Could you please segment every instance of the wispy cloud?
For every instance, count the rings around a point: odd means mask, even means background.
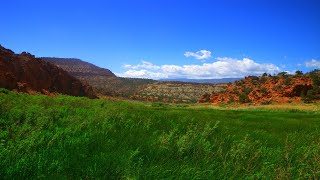
[[[140,70],[136,70],[132,69],[122,73],[114,73],[118,76],[122,77],[137,78],[155,79],[164,79],[169,77],[165,74],[160,72],[154,72],[147,70],[144,69]]]
[[[194,58],[199,60],[203,60],[211,58],[211,54],[212,54],[210,51],[206,50],[199,50],[201,51],[193,52],[185,52],[184,55],[186,57],[194,57]]]
[[[192,78],[196,79],[219,78],[242,77],[250,75],[260,75],[265,72],[271,74],[280,72],[282,70],[274,64],[262,64],[258,63],[253,60],[247,58],[239,59],[232,58],[226,57],[220,57],[215,59],[217,60],[211,63],[204,63],[200,65],[181,65],[183,66],[169,64],[161,65],[155,65],[151,62],[143,61],[139,64],[135,65],[125,65],[125,69],[129,69],[123,73],[117,73],[118,76],[126,77],[143,78],[159,79],[166,78]]]
[[[306,67],[311,68],[320,68],[320,60],[317,60],[313,59],[309,61],[308,61],[305,63]]]
[[[127,69],[137,69],[141,68],[155,70],[157,70],[161,67],[151,64],[153,63],[151,63],[147,61],[142,61],[140,64],[136,65],[125,64],[123,67]]]

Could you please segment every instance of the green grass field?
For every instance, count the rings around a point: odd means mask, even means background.
[[[319,111],[252,109],[241,109],[223,110],[199,108],[187,108],[181,105],[148,104],[122,101],[101,100],[64,96],[55,97],[35,96],[10,92],[2,89],[0,95],[0,179],[33,179],[37,178],[48,179],[260,179],[320,179],[320,115]]]

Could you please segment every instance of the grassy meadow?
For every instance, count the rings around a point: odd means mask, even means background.
[[[39,95],[28,95],[20,93],[16,93],[1,89],[0,94],[0,175],[1,179],[157,179],[300,179],[320,179],[320,111],[314,111],[291,109],[276,110],[269,108],[260,109],[254,108],[225,109],[203,108],[190,108],[183,105],[169,105],[158,103],[149,104],[125,101],[99,100],[66,96],[50,97]]]

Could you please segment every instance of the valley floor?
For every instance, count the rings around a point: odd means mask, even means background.
[[[319,112],[320,110],[320,101],[312,103],[307,104],[303,103],[284,103],[286,104],[275,103],[267,105],[261,105],[241,104],[223,104],[225,103],[219,104],[202,103],[196,104],[191,104],[185,105],[185,107],[199,109],[209,109],[230,110],[256,110],[277,111],[286,111],[291,112],[298,111]]]
[[[34,96],[18,93],[0,89],[0,178],[5,179],[32,179],[36,178],[67,179],[227,179],[261,178],[270,179],[318,179],[320,175],[320,116],[319,105],[289,105],[294,107],[285,108],[275,105],[271,105],[260,107],[243,107],[200,105],[168,105],[161,103],[148,104],[135,102],[111,100],[92,100],[84,98],[66,96],[50,97],[40,95]]]

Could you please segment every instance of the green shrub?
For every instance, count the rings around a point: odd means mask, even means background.
[[[246,95],[250,94],[251,91],[252,93],[253,88],[249,87],[245,87],[244,90],[243,90]]]
[[[283,90],[283,86],[280,84],[279,84],[273,87],[274,92],[275,91],[278,91]]]
[[[310,74],[310,78],[312,79],[312,84],[314,88],[318,88],[320,85],[320,70],[316,70],[318,69],[312,71],[308,74]]]
[[[166,103],[158,102],[154,102],[154,104],[153,102],[151,106],[154,107],[160,108],[164,108],[168,107],[168,104]]]
[[[233,93],[239,96],[240,94],[240,92],[236,89],[235,88]]]
[[[242,86],[245,82],[243,80],[239,80],[234,83],[238,86]]]
[[[2,88],[0,88],[0,93],[5,94],[9,94],[11,92],[9,90]]]
[[[289,77],[285,79],[284,84],[288,86],[289,85],[291,85],[292,80],[293,79]]]
[[[306,94],[302,96],[304,103],[312,103],[316,98],[317,100],[317,91],[315,89],[312,89],[308,90]]]
[[[243,93],[244,94],[240,94],[239,98],[239,102],[242,103],[247,103],[251,102],[247,94]]]
[[[271,100],[267,100],[262,102],[261,101],[261,105],[268,105],[272,104],[272,101]]]
[[[262,85],[263,84],[269,79],[265,76],[264,76],[260,78],[259,81]]]
[[[281,78],[278,76],[271,76],[272,79],[276,81],[277,81]]]
[[[266,87],[262,87],[260,90],[260,93],[264,95],[266,95],[268,92]]]
[[[228,103],[234,103],[234,101],[235,101],[233,96],[232,95],[229,99]]]
[[[286,78],[289,76],[287,72],[280,72],[280,74],[279,72],[277,76],[281,77]]]

